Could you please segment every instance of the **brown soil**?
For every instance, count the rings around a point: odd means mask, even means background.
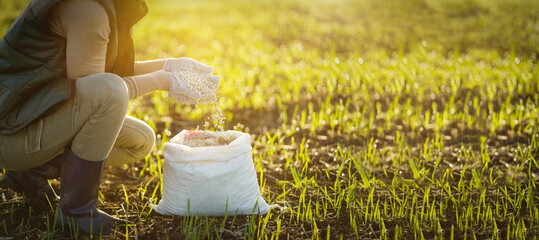
[[[154,212],[148,213],[148,193],[142,198],[138,191],[149,182],[147,189],[154,189],[157,183],[153,176],[146,173],[140,175],[140,171],[144,166],[144,161],[126,167],[106,168],[102,180],[101,191],[105,200],[99,203],[99,208],[120,218],[129,220],[129,226],[120,226],[115,238],[162,239],[167,236],[171,239],[187,239],[178,228],[186,218],[177,216],[163,216]],[[531,138],[529,135],[509,129],[500,129],[494,134],[467,127],[461,123],[451,123],[441,131],[445,147],[442,151],[433,153],[442,157],[439,173],[444,173],[447,168],[454,174],[455,186],[459,180],[464,162],[457,158],[463,144],[471,147],[473,151],[480,151],[480,136],[487,138],[491,160],[489,167],[509,178],[525,183],[529,181],[539,182],[539,169],[526,163],[524,168],[531,171],[507,172],[506,169],[524,164],[514,160],[516,146],[527,147]],[[435,139],[435,131],[428,129],[412,131],[405,120],[393,122],[392,128],[379,131],[373,129],[368,136],[347,135],[339,134],[328,128],[312,134],[307,130],[301,130],[295,133],[294,139],[308,138],[311,160],[308,176],[313,176],[319,185],[332,185],[336,178],[334,169],[338,168],[340,161],[333,159],[332,154],[337,148],[338,143],[342,147],[353,147],[358,151],[366,146],[372,138],[379,151],[391,151],[396,149],[394,138],[397,131],[408,133],[404,136],[412,156],[421,157],[421,148],[426,138]],[[16,239],[38,239],[49,234],[54,222],[54,213],[49,209],[35,209],[24,195],[5,188],[0,188],[0,232],[0,236]],[[233,110],[234,119],[229,128],[240,122],[252,134],[254,138],[278,131],[280,124],[277,120],[276,110],[258,111],[247,109]],[[280,148],[274,157],[263,162],[267,191],[278,193],[282,192],[282,187],[277,181],[293,180],[290,172],[284,171],[286,162],[282,160],[286,154],[290,154],[290,149]],[[341,236],[345,239],[355,238],[355,234],[350,224],[348,210],[342,208],[341,213],[331,212],[326,219],[315,219],[321,236],[325,237],[329,227],[333,240]],[[414,180],[410,169],[406,164],[394,166],[390,158],[377,168],[368,170],[380,180],[390,184],[397,174],[399,180],[411,180],[426,186],[432,183]],[[238,216],[232,227],[232,218],[228,219],[224,229],[215,231],[220,225],[215,224],[216,228],[208,230],[213,237],[220,235],[222,239],[242,239],[249,221],[258,222],[260,216]],[[289,223],[291,216],[289,211],[280,213],[282,221],[280,239],[306,239],[312,236],[311,222]],[[405,238],[414,238],[414,233],[406,219],[395,218],[384,221],[391,239],[395,233],[396,225],[402,227]],[[365,238],[379,238],[381,230],[378,223],[358,223],[358,233]],[[202,124],[181,120],[174,115],[170,131],[175,134],[183,129],[190,129]],[[451,227],[456,225],[456,215],[449,213],[439,222],[444,230],[444,239],[449,237]],[[481,229],[470,229],[467,233],[454,230],[457,239],[476,231],[478,239],[491,237],[488,232]],[[72,239],[71,233],[57,226],[54,239]],[[287,196],[288,202],[294,204],[299,198],[300,190],[292,190]],[[509,224],[503,219],[495,219],[503,237]],[[375,192],[375,198],[382,200],[389,197],[389,193],[381,189]],[[276,232],[277,222],[270,220],[266,229],[267,233]],[[424,238],[433,238],[438,234],[432,229],[423,229]],[[497,200],[494,186],[489,186],[487,197]],[[433,188],[429,196],[433,199],[439,200],[439,189]],[[359,190],[355,193],[357,198],[366,198],[369,192],[365,190]],[[317,196],[316,192],[308,189],[306,197],[315,200]],[[468,180],[472,178],[471,172],[467,171],[464,177]],[[424,168],[433,170],[433,163],[427,163]],[[158,122],[159,131],[163,130],[164,124]],[[532,230],[528,234],[539,234],[538,229]],[[58,181],[53,181],[54,188],[59,189]],[[218,217],[215,222],[220,223],[224,218]],[[539,199],[534,199],[535,205],[539,205]],[[85,234],[79,234],[82,238],[90,237]],[[330,172],[329,180],[324,171]],[[129,199],[127,203],[123,187]],[[285,145],[291,144],[287,138]],[[479,166],[467,166],[470,169]],[[539,159],[536,152],[534,158]],[[518,214],[514,209],[512,214]]]

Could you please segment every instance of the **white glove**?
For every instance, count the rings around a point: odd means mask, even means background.
[[[213,67],[203,64],[193,59],[185,57],[181,57],[183,58],[171,58],[165,59],[165,61],[163,69],[166,71],[170,72],[177,71],[194,70],[198,71],[202,73],[206,73],[211,74],[213,71]]]
[[[169,96],[175,98],[178,102],[183,103],[191,103],[196,102],[202,97],[199,93],[188,88],[180,77],[175,74],[170,72],[166,72],[167,75],[169,80],[169,90],[168,92]]]
[[[169,96],[175,98],[178,102],[183,103],[212,102],[211,95],[215,96],[214,91],[220,87],[220,77],[211,74],[213,71],[213,67],[208,66],[190,58],[183,57],[181,58],[173,58],[165,59],[164,69],[169,79]],[[202,96],[199,92],[189,89],[182,78],[175,73],[174,72],[185,71],[190,72],[187,77],[193,77],[197,78],[197,75],[208,79],[211,83],[211,92],[209,96]],[[195,73],[195,76],[191,75]]]

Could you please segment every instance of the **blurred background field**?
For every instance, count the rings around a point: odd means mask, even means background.
[[[351,0],[199,1],[147,0],[151,12],[134,28],[137,61],[169,57],[191,57],[214,67],[221,80],[219,105],[226,118],[225,129],[234,129],[252,134],[253,154],[263,195],[267,201],[282,206],[265,216],[216,218],[181,217],[164,217],[151,211],[148,202],[161,199],[163,155],[163,143],[183,129],[214,129],[212,114],[216,106],[185,106],[167,98],[167,92],[156,92],[130,102],[129,114],[147,121],[155,130],[159,140],[152,155],[137,164],[107,169],[102,186],[101,207],[127,221],[119,230],[115,238],[167,239],[196,238],[233,239],[413,239],[476,239],[510,239],[539,237],[539,197],[536,184],[539,180],[538,146],[539,134],[539,78],[537,73],[539,48],[539,1],[433,0]],[[37,237],[69,239],[73,233],[53,227],[53,211],[38,211],[30,208],[24,196],[2,188],[0,236],[33,239]],[[4,33],[28,1],[0,0],[0,33]]]

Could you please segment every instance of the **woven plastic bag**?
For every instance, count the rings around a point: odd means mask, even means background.
[[[232,215],[265,214],[269,211],[270,207],[261,196],[256,173],[251,155],[251,139],[249,134],[235,131],[226,131],[237,137],[227,145],[206,147],[190,147],[179,143],[188,132],[184,130],[177,135],[169,142],[165,143],[164,154],[165,159],[163,169],[163,195],[158,205],[153,206],[156,212],[166,215],[181,215],[217,216]]]

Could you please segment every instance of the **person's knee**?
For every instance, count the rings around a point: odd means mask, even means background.
[[[115,146],[112,150],[105,164],[107,166],[120,166],[120,165],[133,163],[142,160],[151,153],[156,141],[155,133],[151,127],[141,121],[137,120],[135,121],[129,118],[127,118],[125,123],[129,125],[122,131],[128,131],[128,134],[120,134],[119,138],[127,138],[125,139],[118,139],[121,143]]]
[[[100,90],[106,97],[105,98],[111,103],[116,103],[121,106],[125,106],[126,109],[129,100],[128,91],[125,83],[123,79],[117,75],[109,73],[104,73],[99,75],[98,85],[102,86]]]
[[[127,117],[124,123],[124,128],[122,132],[117,140],[131,153],[132,157],[137,159],[141,159],[147,156],[152,150],[155,144],[156,140],[155,133],[153,129],[146,123],[138,119],[131,117]]]
[[[105,105],[108,107],[114,107],[122,111],[127,109],[129,99],[128,92],[126,85],[122,78],[115,74],[109,73],[102,73],[93,75],[83,78],[79,79],[77,83],[77,89],[80,94],[95,97],[94,101],[98,101],[97,102],[99,106]]]
[[[152,128],[146,124],[138,129],[141,135],[142,144],[139,145],[138,149],[136,149],[138,159],[139,158],[143,158],[147,156],[152,150],[155,144],[156,140],[155,134]]]

